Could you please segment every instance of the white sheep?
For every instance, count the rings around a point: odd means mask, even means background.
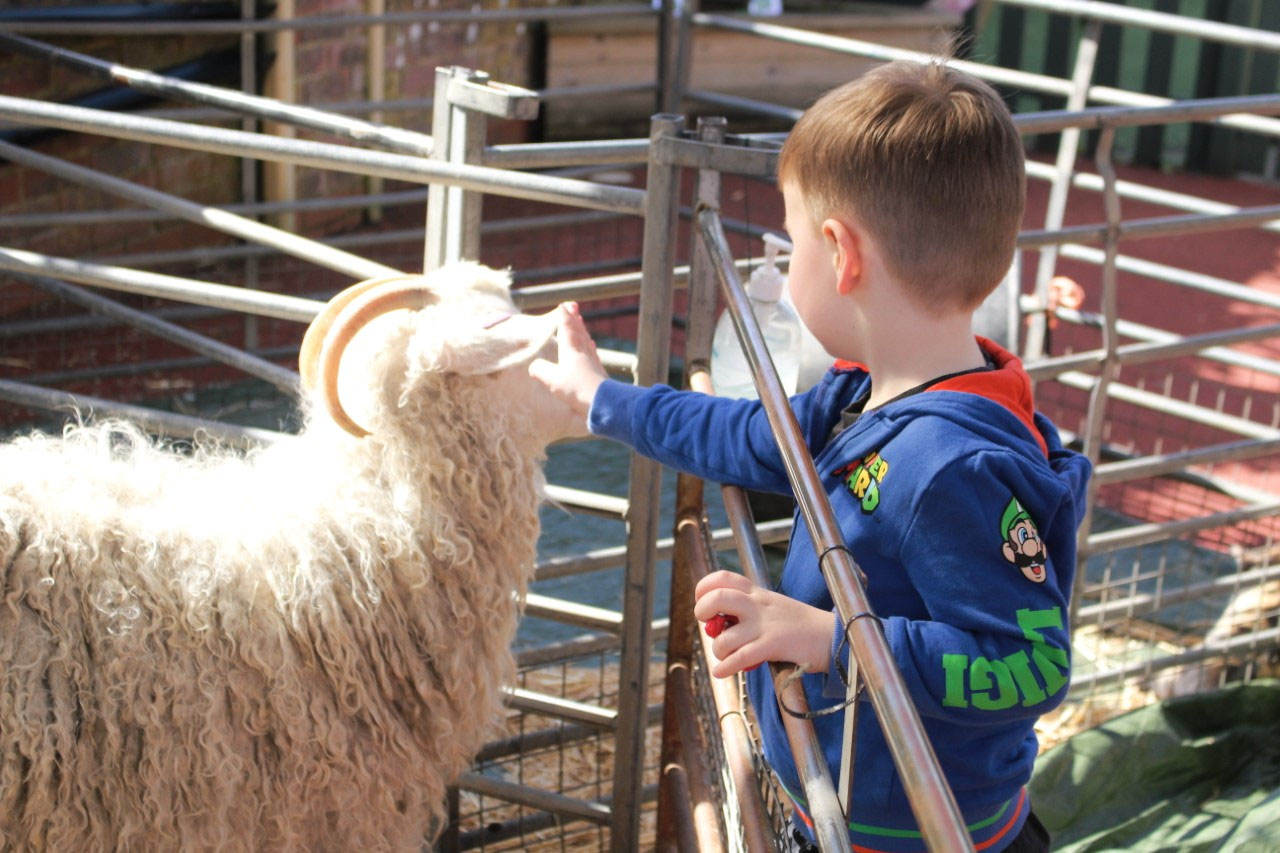
[[[492,731],[514,664],[509,648],[534,562],[545,446],[577,430],[569,413],[527,374],[528,361],[552,345],[554,316],[515,315],[505,275],[469,263],[419,277],[359,284],[334,299],[308,332],[301,359],[306,399],[302,434],[247,455],[201,444],[184,456],[119,423],[70,427],[60,439],[28,435],[0,446],[0,850],[410,850],[440,826],[445,789]],[[360,415],[371,434],[353,438],[361,432],[338,399],[334,377],[341,359],[345,389],[353,376],[371,392]],[[357,327],[373,322],[343,357]]]

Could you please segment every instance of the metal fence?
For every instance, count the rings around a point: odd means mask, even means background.
[[[1070,703],[1040,726],[1045,743],[1152,698],[1267,673],[1280,643],[1276,521],[1280,516],[1277,319],[1280,297],[1200,269],[1180,268],[1118,253],[1120,240],[1245,228],[1280,231],[1280,205],[1243,208],[1120,180],[1110,160],[1117,129],[1189,121],[1212,122],[1275,138],[1280,96],[1218,99],[1182,104],[1090,84],[1102,21],[1280,50],[1275,34],[1080,1],[1003,0],[1005,4],[1077,15],[1085,22],[1070,80],[958,61],[960,67],[992,82],[1065,96],[1068,110],[1017,116],[1024,134],[1062,134],[1057,163],[1029,162],[1029,176],[1051,182],[1044,227],[1021,234],[1020,247],[1041,256],[1033,286],[1016,307],[1030,324],[1020,342],[1043,405],[1098,465],[1081,544],[1074,620],[1076,660]],[[126,217],[183,217],[246,241],[214,252],[221,262],[283,254],[342,279],[478,254],[484,234],[540,228],[523,216],[480,222],[479,193],[573,207],[557,214],[559,226],[633,221],[640,270],[537,284],[517,291],[522,307],[639,295],[635,353],[606,353],[611,367],[646,385],[668,379],[674,292],[690,275],[678,256],[682,172],[771,177],[777,147],[770,140],[688,133],[674,116],[658,117],[650,140],[485,146],[485,116],[527,116],[536,98],[461,68],[439,71],[430,137],[227,90],[184,84],[55,50],[19,34],[70,32],[69,25],[2,25],[0,45],[237,115],[320,128],[345,142],[323,143],[0,97],[0,119],[409,182],[426,188],[340,199],[209,208],[8,144],[0,156],[144,205]],[[660,538],[661,473],[654,463],[631,459],[624,495],[590,495],[553,484],[549,494],[563,506],[626,523],[617,545],[542,560],[541,579],[621,567],[621,608],[613,610],[532,594],[526,612],[584,631],[584,635],[521,653],[521,682],[508,691],[509,731],[484,749],[457,789],[455,826],[440,842],[445,848],[637,848],[668,828],[702,847],[768,848],[784,810],[751,748],[749,712],[731,681],[710,685],[690,621],[687,576],[735,541],[725,530],[711,531],[690,497],[679,503],[674,536]],[[331,286],[277,294],[140,270],[137,266],[208,259],[210,249],[110,264],[63,259],[16,247],[0,250],[0,268],[13,278],[195,351],[201,364],[224,363],[288,394],[297,378],[276,363],[289,351],[227,346],[176,321],[228,312],[288,325],[308,322]],[[379,245],[376,232],[335,247],[251,219],[272,210],[421,203],[430,216],[424,249],[409,232],[395,237],[418,248],[389,262],[349,251]],[[667,3],[663,11],[663,98],[678,106],[697,28],[733,29],[882,60],[922,55]],[[74,402],[181,436],[200,429],[245,446],[276,439],[275,430],[234,425],[77,394]],[[1215,326],[1182,323],[1169,330],[1126,313],[1120,291],[1138,279],[1168,301],[1185,291],[1218,303]],[[297,28],[582,14],[587,10],[526,10],[293,20]],[[695,368],[716,301],[709,255],[699,257],[701,285],[690,297],[686,357]],[[522,170],[626,164],[648,159],[644,190]],[[0,379],[0,398],[25,409],[60,410],[73,401],[53,374],[40,385]],[[757,538],[786,538],[786,522],[757,526],[727,495],[742,564],[751,567]],[[1095,298],[1087,310],[1050,306],[1048,282],[1069,263]],[[0,325],[0,340],[19,341],[32,334],[71,334],[96,320],[77,315]],[[1097,224],[1063,227],[1068,192],[1102,192],[1105,216]],[[671,623],[653,618],[658,565],[676,553]],[[15,228],[94,221],[91,214],[33,213],[8,218]],[[1081,131],[1097,132],[1096,173],[1077,172],[1076,157]],[[652,807],[658,777],[685,785],[662,796],[662,809],[685,818],[655,825]],[[1121,201],[1162,204],[1184,214],[1124,219]],[[280,22],[217,22],[230,33],[279,28]],[[830,826],[843,822],[834,795],[814,812]],[[860,670],[876,672],[874,636],[861,642]],[[949,809],[938,807],[930,830],[947,839]],[[727,248],[714,248],[722,281],[733,280]],[[665,691],[670,744],[655,738]],[[666,639],[669,662],[660,682],[653,652]],[[827,832],[823,849],[848,849],[842,833]],[[712,825],[695,806],[705,801],[724,812]],[[698,704],[715,706],[714,719],[679,713]],[[620,7],[600,14],[654,15],[648,7]],[[795,114],[791,105],[758,105],[762,114]],[[83,286],[139,295],[108,300]],[[693,744],[703,744],[715,760],[695,763]],[[162,24],[128,28],[130,34],[167,32]],[[1049,358],[1046,340],[1054,321],[1053,341],[1063,354]],[[156,310],[156,299],[199,306]],[[903,752],[927,764],[927,747]]]

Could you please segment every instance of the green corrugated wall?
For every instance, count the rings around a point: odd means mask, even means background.
[[[1136,27],[1107,24],[1103,26],[1094,83],[1178,99],[1277,93],[1280,89],[1280,54],[1224,45],[1189,37],[1164,35]],[[1280,138],[1202,125],[1181,124],[1158,128],[1120,130],[1116,139],[1116,154],[1119,161],[1173,170],[1277,179],[1280,175]],[[1069,78],[1083,24],[1067,16],[994,4],[985,15],[981,5],[968,13],[974,36],[967,50],[971,58],[1004,66]],[[1111,0],[1119,5],[1182,15],[1194,19],[1220,21],[1274,32],[1280,30],[1280,0]],[[1062,108],[1063,98],[1005,90],[1011,107],[1015,112]],[[1028,141],[1040,151],[1054,150],[1056,137]],[[1089,154],[1095,141],[1091,134],[1082,141],[1082,153]]]

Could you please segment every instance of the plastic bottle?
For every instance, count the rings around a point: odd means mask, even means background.
[[[746,291],[780,380],[786,393],[790,395],[796,393],[801,343],[801,324],[793,309],[781,299],[786,280],[776,265],[777,250],[786,243],[773,234],[764,234],[766,259],[764,264],[753,272],[746,285]],[[711,365],[713,388],[718,397],[758,398],[747,359],[739,343],[730,312],[726,309],[719,318],[713,335]]]

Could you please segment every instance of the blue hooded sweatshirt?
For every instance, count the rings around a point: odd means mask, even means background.
[[[839,361],[818,385],[790,400],[847,544],[867,577],[867,594],[978,850],[1000,851],[1018,834],[1030,808],[1025,788],[1038,749],[1033,723],[1065,698],[1070,670],[1067,616],[1075,565],[1076,533],[1084,506],[1089,463],[1063,447],[1052,422],[1033,410],[1030,380],[1015,357],[982,338],[978,340],[994,370],[962,374],[864,413],[838,433],[842,409],[870,392],[870,376],[859,366]],[[641,388],[609,380],[598,389],[588,418],[592,432],[622,441],[648,457],[710,480],[790,495],[783,461],[759,401],[721,399],[662,386]],[[866,700],[859,709],[851,838],[857,851],[924,851],[924,844],[872,706]],[[807,825],[807,808],[766,667],[746,674],[766,757]],[[836,613],[820,571],[809,530],[797,517],[777,592]],[[811,710],[838,705],[845,695],[833,660],[845,661],[838,615],[834,622],[830,674],[803,677]],[[838,778],[844,714],[834,713],[813,720],[834,780]]]

